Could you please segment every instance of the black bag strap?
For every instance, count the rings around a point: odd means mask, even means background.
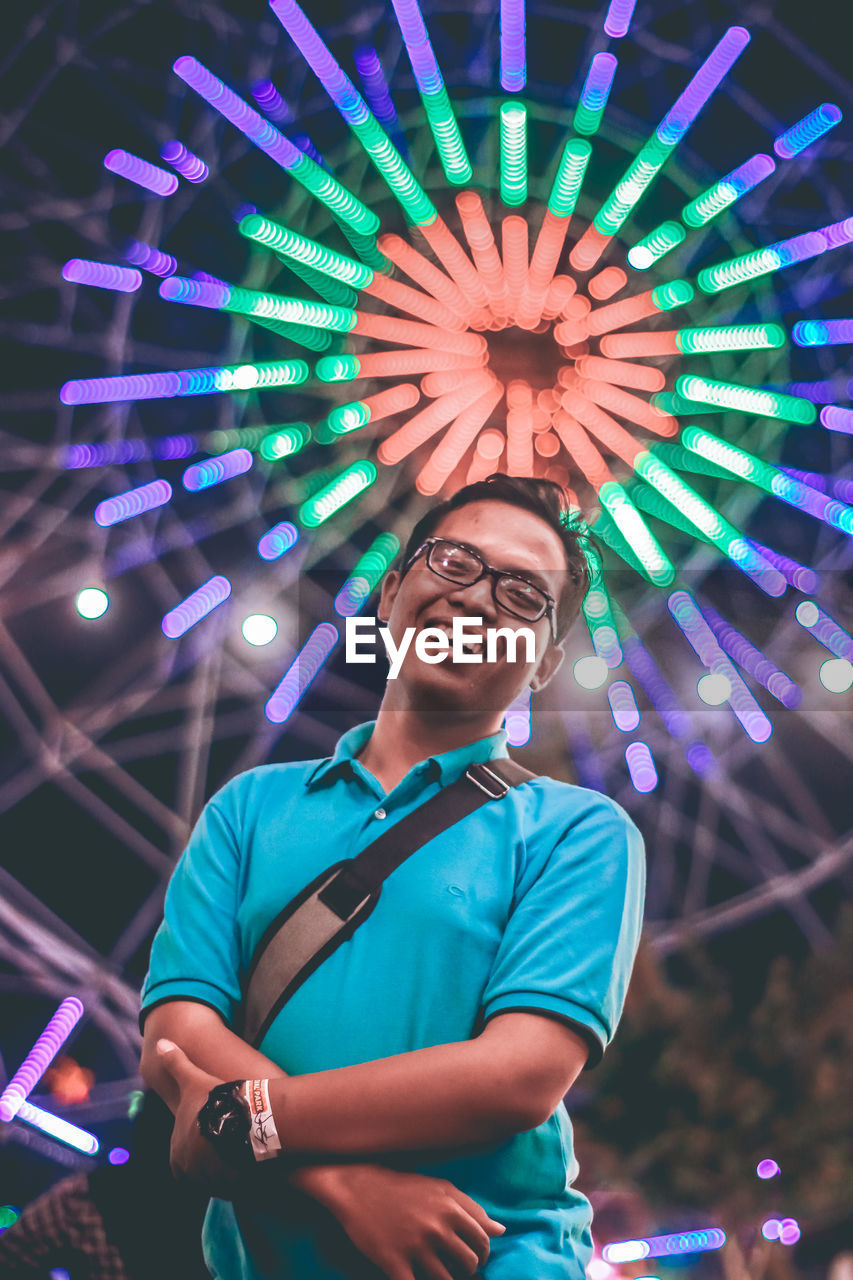
[[[415,851],[483,805],[503,798],[510,789],[537,776],[507,757],[471,765],[464,775],[385,831],[354,858],[343,860],[325,870],[282,909],[265,931],[256,948],[244,982],[242,1038],[257,1047],[285,1003],[318,966],[355,932],[376,906],[384,880]]]

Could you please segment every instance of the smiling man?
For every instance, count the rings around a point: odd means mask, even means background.
[[[386,688],[376,720],[347,731],[331,758],[258,768],[235,778],[209,802],[173,875],[143,994],[143,1074],[176,1114],[172,1166],[213,1190],[204,1233],[207,1262],[217,1280],[337,1280],[355,1276],[440,1280],[479,1273],[492,1280],[581,1280],[591,1249],[589,1204],[572,1186],[577,1170],[564,1097],[583,1068],[598,1061],[618,1022],[639,934],[643,891],[643,842],[622,809],[600,794],[540,776],[511,786],[418,848],[389,875],[369,918],[314,969],[269,1023],[257,1050],[238,1034],[245,978],[259,942],[284,907],[331,865],[353,855],[478,766],[507,759],[504,715],[519,693],[543,688],[563,662],[562,643],[589,583],[582,532],[571,523],[560,488],[547,482],[495,476],[461,490],[423,517],[382,589],[377,614],[399,653],[406,632],[432,632],[433,651],[448,650],[455,620],[467,618],[464,650],[426,661],[410,643]],[[536,643],[513,645],[513,632],[528,632]]]

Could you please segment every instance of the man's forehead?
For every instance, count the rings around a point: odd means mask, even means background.
[[[465,542],[500,561],[500,566],[561,571],[566,571],[565,551],[558,533],[541,517],[523,508],[496,500],[487,500],[465,505],[443,516],[432,532],[432,536],[443,536]]]

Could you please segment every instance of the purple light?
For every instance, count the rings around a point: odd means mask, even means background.
[[[374,115],[390,131],[399,129],[397,113],[392,100],[384,72],[376,50],[368,45],[354,50],[354,62],[365,91],[365,95]]]
[[[750,36],[744,27],[734,26],[728,29],[655,130],[658,140],[668,146],[673,146],[683,137],[703,107],[749,42]]]
[[[647,745],[641,742],[633,742],[626,748],[625,755],[631,780],[635,790],[642,794],[648,793],[654,790],[658,782],[658,776],[652,755]]]
[[[178,140],[171,140],[164,145],[160,153],[162,159],[169,163],[183,176],[190,182],[197,183],[204,181],[209,175],[209,166]]]
[[[671,736],[677,739],[685,737],[690,732],[690,720],[681,707],[675,694],[646,648],[635,634],[622,637],[622,644],[625,659],[632,673],[640,684]]]
[[[246,472],[253,466],[254,458],[250,451],[244,448],[238,448],[200,463],[192,464],[183,472],[182,483],[187,490],[194,492],[212,487]]]
[[[261,110],[273,120],[279,123],[288,123],[293,121],[295,117],[291,109],[281,96],[273,83],[268,80],[261,80],[252,85],[251,93]]]
[[[417,0],[392,0],[396,15],[419,89],[423,94],[438,94],[443,87],[444,83],[423,20]]]
[[[309,368],[306,362],[297,359],[236,366],[227,366],[94,379],[74,380],[65,383],[60,390],[60,401],[70,405],[119,402],[129,400],[165,398],[298,384],[307,380]]]
[[[776,138],[774,145],[774,151],[780,158],[789,159],[802,152],[842,120],[842,112],[835,104],[824,103]]]
[[[295,145],[307,156],[317,164],[323,167],[328,168],[325,160],[308,135],[300,134],[294,134],[292,139]],[[240,222],[245,214],[241,209],[241,215]],[[257,212],[254,208],[248,212]]]
[[[270,0],[270,6],[335,104],[348,122],[364,123],[369,114],[365,103],[299,5],[293,0]]]
[[[853,639],[847,631],[828,614],[812,601],[803,601],[796,607],[795,616],[800,625],[811,632],[819,642],[837,657],[844,658],[853,661]]]
[[[708,745],[697,739],[686,748],[685,757],[691,769],[699,776],[705,776],[713,771],[716,766],[716,760]]]
[[[700,610],[723,649],[779,701],[788,708],[798,707],[802,700],[802,690],[783,671],[709,605],[705,604]],[[759,1170],[765,1165],[773,1165],[773,1161],[766,1161],[759,1165]],[[759,1172],[759,1177],[770,1177],[774,1174],[763,1174]]]
[[[331,653],[339,638],[337,627],[329,623],[321,623],[314,630],[265,705],[265,714],[268,720],[275,724],[284,723],[294,711],[309,686]]]
[[[853,318],[821,321],[805,321],[796,323],[793,327],[791,335],[795,343],[802,347],[849,344],[853,342]]]
[[[829,380],[821,380],[809,382],[798,382],[786,384],[780,389],[785,393],[809,399],[815,404],[830,404],[843,394],[843,387]]]
[[[597,112],[603,111],[608,99],[618,61],[614,55],[602,51],[593,57],[580,97],[581,105],[591,111]]]
[[[270,561],[279,558],[295,545],[298,539],[298,531],[294,525],[288,522],[281,522],[272,528],[260,538],[257,546],[258,554],[264,559]]]
[[[627,34],[634,11],[636,0],[610,0],[610,2],[604,23],[604,32],[612,38],[622,38]]]
[[[142,513],[164,505],[172,498],[172,487],[166,480],[156,480],[152,482],[100,502],[94,511],[94,520],[100,527],[108,527],[132,518]]]
[[[766,1220],[762,1225],[761,1231],[765,1239],[770,1240],[778,1240],[782,1223],[777,1219],[771,1218]]]
[[[756,550],[769,561],[772,566],[780,572],[788,584],[805,593],[813,593],[818,590],[820,582],[818,574],[812,569],[757,542],[751,542]]]
[[[700,1252],[721,1248],[727,1239],[722,1229],[708,1228],[613,1243],[603,1246],[602,1257],[607,1262],[627,1262],[649,1257],[660,1257]]]
[[[68,446],[64,453],[62,465],[67,469],[77,469],[135,462],[151,457],[166,460],[172,460],[189,456],[198,450],[198,442],[195,437],[188,435],[178,435],[151,440],[126,440],[97,444],[78,444]]]
[[[228,579],[220,575],[215,575],[164,616],[161,625],[163,634],[170,639],[179,638],[225,601],[230,596],[232,588]]]
[[[22,1064],[0,1095],[0,1121],[8,1123],[19,1113],[23,1104],[82,1016],[84,1009],[82,1002],[75,997],[68,997],[62,1001]]]
[[[738,198],[753,188],[775,171],[775,163],[770,156],[763,153],[757,153],[748,160],[730,172],[722,181],[734,187]]]
[[[791,1218],[787,1218],[780,1221],[779,1239],[781,1244],[788,1246],[792,1246],[798,1242],[801,1236],[800,1228],[796,1219]]]
[[[756,1168],[757,1177],[763,1180],[767,1180],[780,1175],[781,1171],[780,1167],[775,1160],[769,1159],[763,1159],[758,1164]]]
[[[109,152],[104,159],[104,166],[110,171],[159,196],[167,196],[173,194],[178,188],[178,179],[172,174],[122,149],[116,149]]]
[[[126,1164],[130,1158],[130,1153],[126,1148],[120,1147],[115,1147],[110,1150],[108,1157],[109,1163],[116,1166]]]
[[[622,732],[633,732],[638,726],[640,722],[640,715],[633,689],[626,681],[617,681],[610,685],[607,691],[607,696],[615,725]]]
[[[526,86],[525,18],[525,0],[501,0],[500,9],[500,84],[506,92],[518,93]]]
[[[223,283],[177,276],[173,276],[162,282],[159,288],[159,294],[165,300],[214,309],[220,309],[226,306],[231,296],[231,288]]]
[[[199,450],[198,440],[193,435],[177,435],[160,438],[151,442],[151,457],[168,461],[186,458]]]
[[[65,263],[62,269],[62,276],[66,281],[125,293],[136,292],[142,283],[141,273],[137,270],[95,261],[72,258]]]
[[[16,1118],[36,1128],[55,1139],[88,1155],[95,1155],[99,1149],[99,1141],[92,1133],[77,1126],[34,1105],[27,1101],[22,1101]]]
[[[139,241],[133,241],[125,255],[126,261],[155,275],[163,277],[173,274],[177,269],[177,261],[173,256]]]
[[[847,409],[834,405],[827,405],[820,412],[820,423],[829,430],[847,434],[853,434],[853,410]]]
[[[692,596],[684,590],[677,590],[670,595],[667,603],[674,620],[702,662],[712,674],[724,675],[729,682],[731,691],[727,699],[735,715],[752,741],[762,743],[768,740],[772,732],[772,725],[723,650]]]

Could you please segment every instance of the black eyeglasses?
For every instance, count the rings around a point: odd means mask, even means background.
[[[445,538],[433,537],[428,539],[418,548],[404,565],[403,572],[407,572],[416,559],[426,550],[426,566],[439,577],[465,586],[472,585],[487,575],[491,577],[492,598],[495,604],[513,616],[528,622],[535,622],[548,614],[553,640],[558,641],[555,610],[556,602],[552,596],[525,578],[489,566],[476,551],[465,545]]]

